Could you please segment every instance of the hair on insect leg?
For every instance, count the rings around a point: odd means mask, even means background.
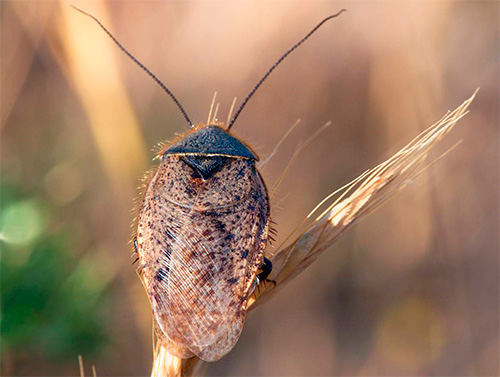
[[[262,291],[267,289],[266,288],[267,284],[273,284],[273,288],[277,287],[277,282],[274,280],[269,279],[261,280],[257,277],[256,278],[254,283],[254,287],[252,288],[250,296],[251,296],[250,303],[250,305],[261,295]]]
[[[276,224],[277,223],[271,220],[270,223],[272,224],[274,224],[269,227],[269,233],[276,235],[278,234],[278,232],[276,228],[274,227]]]

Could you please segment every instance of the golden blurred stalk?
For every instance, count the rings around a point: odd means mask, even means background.
[[[176,357],[168,353],[164,347],[159,347],[157,354],[155,356],[151,377],[173,377],[181,375],[181,367],[182,359]]]
[[[134,186],[137,178],[147,165],[146,148],[143,135],[124,85],[120,78],[117,59],[116,55],[120,53],[106,35],[87,18],[79,14],[64,3],[60,3],[60,10],[61,16],[59,26],[60,42],[64,50],[64,59],[61,64],[63,69],[79,98],[88,118],[97,149],[106,172],[111,180],[113,189],[118,197],[123,196],[123,191],[127,192],[124,202],[128,202],[130,196],[134,196]],[[108,11],[104,3],[98,2],[93,5],[93,10],[99,13],[103,22],[108,23]],[[127,156],[132,156],[135,158],[123,158]]]
[[[202,362],[202,360],[196,357],[188,359],[181,359],[170,354],[164,347],[159,344],[157,344],[155,351],[153,366],[151,377],[169,377],[192,376],[199,376],[205,374],[206,367],[206,363]]]

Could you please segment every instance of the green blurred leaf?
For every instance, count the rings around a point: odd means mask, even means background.
[[[71,249],[71,235],[63,229],[53,234],[44,232],[50,227],[46,220],[55,217],[49,212],[56,211],[45,203],[19,196],[14,188],[6,187],[2,192],[2,216],[1,225],[2,233],[1,250],[2,262],[0,267],[2,288],[1,303],[1,329],[2,337],[1,348],[2,354],[33,353],[56,359],[74,359],[77,354],[97,355],[106,341],[104,330],[104,319],[101,308],[104,286],[92,284],[90,290],[88,282],[92,282],[94,271],[90,268],[81,268],[79,261]],[[79,279],[73,279],[76,273]]]

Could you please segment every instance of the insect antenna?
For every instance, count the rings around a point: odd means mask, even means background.
[[[329,20],[338,16],[347,9],[342,9],[337,13],[329,16],[324,19],[317,25],[303,38],[284,53],[268,70],[254,87],[249,93],[240,106],[226,129],[229,130],[234,124],[239,115],[250,99],[275,68],[292,52],[308,39],[311,35],[315,33],[323,24]]]
[[[126,49],[96,17],[72,5],[69,5],[73,8],[83,14],[93,19],[106,33],[125,54],[135,63],[142,69],[163,89],[171,98],[177,106],[188,123],[192,128],[193,124],[182,106],[175,96],[166,86],[162,81],[140,62]]]

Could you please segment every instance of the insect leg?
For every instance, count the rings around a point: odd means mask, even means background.
[[[138,253],[137,238],[138,237],[134,236],[132,241],[133,245],[134,252],[132,253],[131,257],[135,257],[136,258],[133,262],[132,264],[134,264],[139,260]]]
[[[135,257],[135,260],[131,263],[133,264],[137,263],[139,261],[138,250],[137,236],[134,236],[132,241],[133,243],[133,247],[134,251],[131,257]],[[139,265],[137,269],[137,270],[141,270],[142,268],[143,267]]]
[[[264,256],[262,264],[260,267],[261,272],[257,275],[259,281],[263,281],[267,279],[267,278],[270,274],[272,270],[272,262],[268,259],[265,257]]]
[[[276,282],[273,280],[266,279],[270,274],[272,270],[272,262],[268,259],[264,257],[261,265],[259,269],[261,271],[257,275],[254,281],[250,290],[251,294],[256,292],[253,291],[255,290],[259,291],[255,294],[260,294],[260,288],[259,284],[264,281],[272,283],[276,286]]]
[[[137,236],[134,236],[133,238],[133,242],[134,252],[138,254],[138,249]]]

